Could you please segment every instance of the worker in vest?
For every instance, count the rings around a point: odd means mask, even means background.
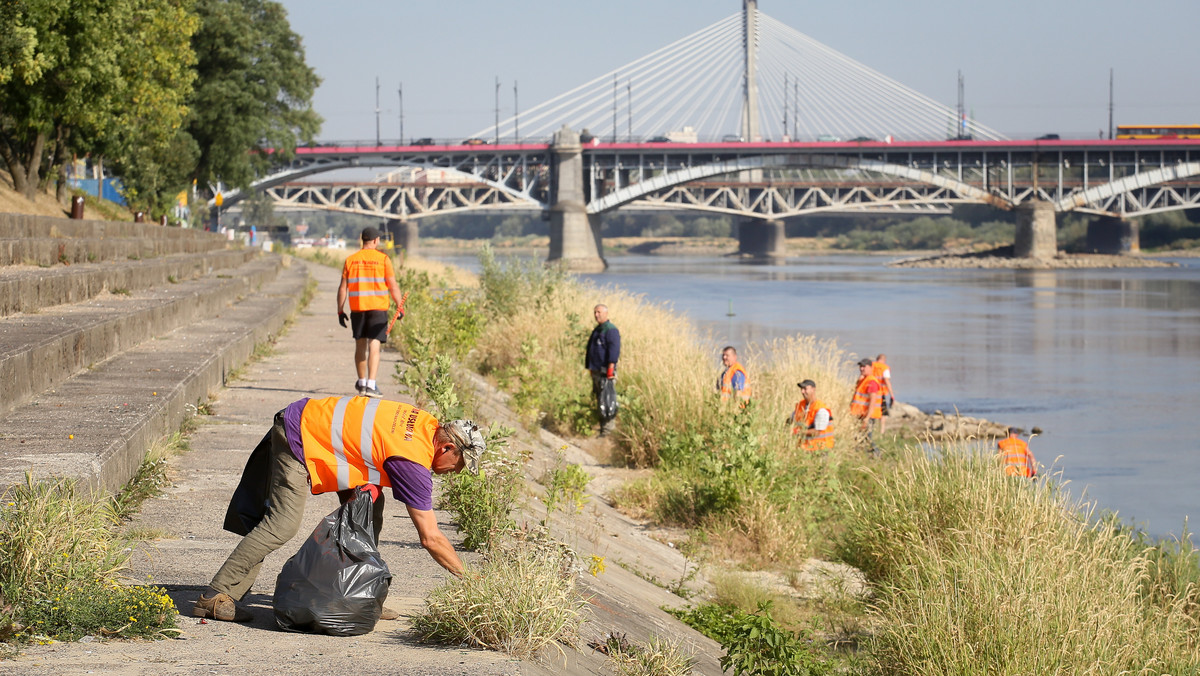
[[[464,568],[449,539],[439,530],[432,503],[433,488],[432,475],[459,472],[465,468],[475,472],[486,445],[479,428],[468,419],[441,423],[428,413],[404,403],[355,396],[297,400],[276,414],[273,426],[251,456],[246,472],[257,466],[263,471],[243,476],[242,485],[250,483],[262,489],[266,506],[257,524],[245,524],[245,534],[195,604],[193,616],[226,621],[249,621],[252,614],[236,605],[250,589],[266,556],[287,543],[299,531],[308,494],[338,493],[343,502],[353,498],[356,487],[367,486],[372,494],[376,544],[382,527],[384,498],[379,489],[391,486],[394,498],[404,503],[423,547],[440,566],[460,578]],[[381,619],[396,619],[396,612],[385,607]],[[269,458],[265,464],[255,465],[255,456],[261,453]]]
[[[881,386],[881,402],[882,416],[879,423],[881,434],[885,432],[887,418],[890,414],[890,410],[894,403],[894,393],[892,387],[890,369],[886,361],[886,355],[881,353],[877,356],[872,365],[872,373]]]
[[[370,397],[382,397],[376,380],[380,357],[381,343],[387,340],[389,297],[395,302],[399,316],[403,317],[402,299],[390,257],[378,249],[382,234],[376,227],[366,227],[361,233],[361,249],[346,259],[337,295],[338,318],[342,327],[347,327],[347,316],[344,309],[348,299],[350,307],[349,321],[356,342],[355,361],[358,377],[355,388],[358,394]]]
[[[873,438],[874,427],[882,417],[882,387],[873,374],[873,360],[865,358],[858,362],[860,376],[856,384],[850,407],[851,414],[861,420],[861,429],[865,434],[871,453],[878,455],[880,451],[874,443]]]
[[[806,379],[797,384],[802,394],[802,400],[798,402],[793,413],[788,420],[792,427],[792,434],[800,438],[800,448],[811,451],[832,449],[834,444],[834,432],[831,409],[815,396],[816,383],[810,379]]]
[[[1036,461],[1026,442],[1019,438],[1020,429],[1015,427],[1008,427],[1008,436],[998,442],[999,456],[1005,475],[1033,478],[1037,475]]]
[[[746,371],[738,362],[738,356],[735,348],[731,346],[725,346],[722,351],[721,358],[724,369],[716,385],[717,390],[720,394],[722,401],[727,401],[735,392],[740,398],[743,407],[751,399],[751,388]]]

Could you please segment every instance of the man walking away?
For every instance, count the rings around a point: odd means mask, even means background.
[[[725,368],[722,372],[716,387],[721,396],[722,401],[727,401],[733,393],[737,393],[744,407],[751,397],[751,389],[747,373],[738,360],[736,349],[732,346],[727,346],[722,349],[721,357],[722,363]]]
[[[999,457],[1006,475],[1024,477],[1032,479],[1037,475],[1036,461],[1026,442],[1019,438],[1020,429],[1015,427],[1008,427],[1009,436],[998,441]]]
[[[360,250],[346,259],[337,295],[338,318],[342,327],[347,327],[347,316],[343,310],[348,298],[350,306],[350,324],[355,342],[355,363],[358,377],[355,387],[358,394],[370,397],[382,397],[376,381],[380,357],[381,343],[387,339],[389,295],[396,305],[398,314],[403,317],[402,299],[390,257],[378,250],[382,233],[375,227],[366,227],[361,234],[362,244]]]
[[[884,434],[886,427],[886,419],[890,414],[890,410],[894,403],[894,392],[892,388],[890,368],[886,361],[886,355],[881,353],[872,364],[872,372],[882,389],[881,396],[882,417],[880,419],[880,432]]]
[[[861,430],[865,435],[870,452],[877,456],[880,452],[873,440],[874,425],[882,418],[881,394],[882,388],[879,382],[872,373],[873,360],[865,358],[858,362],[860,377],[856,384],[850,407],[851,414],[861,420]]]
[[[352,498],[357,487],[367,485],[374,499],[374,537],[377,544],[383,523],[383,497],[378,487],[392,487],[394,498],[404,502],[422,546],[439,565],[460,578],[464,568],[450,541],[439,529],[432,502],[433,486],[432,475],[478,469],[478,460],[487,448],[482,434],[471,420],[456,420],[443,424],[426,412],[404,403],[360,397],[330,397],[298,400],[276,414],[274,424],[254,452],[245,473],[262,472],[243,476],[242,484],[256,487],[265,497],[265,511],[228,557],[193,607],[193,616],[224,621],[250,621],[251,613],[235,605],[252,587],[265,558],[293,538],[301,525],[307,495],[336,492],[344,502]],[[383,619],[396,619],[399,615],[385,607]],[[256,463],[254,455],[266,454],[267,463]]]
[[[804,450],[811,451],[832,449],[834,445],[834,432],[831,409],[815,396],[816,383],[809,378],[798,383],[803,398],[797,404],[793,413],[788,420],[792,427],[792,434],[800,438],[800,447]]]
[[[585,351],[585,366],[591,374],[593,387],[593,395],[596,402],[598,418],[600,422],[600,436],[605,436],[612,430],[614,419],[606,420],[599,407],[601,390],[606,380],[616,379],[616,366],[620,357],[621,341],[619,329],[608,319],[609,310],[605,304],[599,304],[594,307],[593,315],[597,324],[589,337]]]

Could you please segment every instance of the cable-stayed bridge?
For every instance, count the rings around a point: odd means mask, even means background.
[[[1053,254],[1055,212],[1076,211],[1099,215],[1098,228],[1112,249],[1137,248],[1136,227],[1121,217],[1200,206],[1200,141],[1176,139],[1141,141],[1010,140],[955,110],[925,97],[757,11],[755,0],[744,0],[743,11],[460,141],[375,145],[335,144],[298,149],[295,161],[254,183],[282,208],[317,208],[376,216],[393,221],[406,245],[415,247],[418,219],[431,214],[480,209],[539,210],[551,223],[551,259],[563,259],[577,269],[603,269],[600,240],[602,214],[624,206],[698,210],[746,218],[739,228],[742,251],[777,256],[784,251],[783,218],[830,211],[943,211],[957,203],[981,203],[1018,211],[1018,252],[1038,256]],[[300,179],[342,168],[403,168],[378,181],[323,183]],[[227,207],[240,197],[233,193],[224,199]]]

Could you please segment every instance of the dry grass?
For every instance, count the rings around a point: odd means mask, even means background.
[[[903,453],[896,471],[876,478],[880,490],[874,499],[857,501],[845,553],[877,582],[882,595],[877,609],[883,627],[871,650],[880,673],[929,674],[960,673],[1035,674],[1196,673],[1200,668],[1200,622],[1186,611],[1200,593],[1193,587],[1176,590],[1154,603],[1145,596],[1150,561],[1125,532],[1108,524],[1095,525],[1086,505],[1072,503],[1052,484],[1003,476],[990,449],[964,447],[931,459],[917,449]]]
[[[576,591],[575,557],[567,548],[539,535],[525,533],[512,540],[496,543],[487,553],[482,564],[467,567],[461,580],[453,579],[432,591],[422,612],[413,618],[413,629],[425,640],[452,645],[464,644],[503,652],[518,657],[529,657],[552,645],[576,643],[586,604]]]

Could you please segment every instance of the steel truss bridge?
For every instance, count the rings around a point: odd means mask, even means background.
[[[584,196],[587,214],[598,215],[626,206],[700,211],[769,220],[825,212],[906,212],[943,211],[955,204],[986,204],[1008,210],[1033,199],[1051,202],[1056,211],[1127,217],[1200,206],[1200,140],[1165,139],[1149,141],[996,141],[807,143],[595,143],[583,147]],[[463,146],[326,146],[299,149],[291,166],[258,182],[280,208],[329,210],[400,220],[471,210],[550,210],[556,193],[554,160],[549,143]],[[407,167],[454,179],[433,181],[329,183],[298,180],[322,172],[357,167]]]

